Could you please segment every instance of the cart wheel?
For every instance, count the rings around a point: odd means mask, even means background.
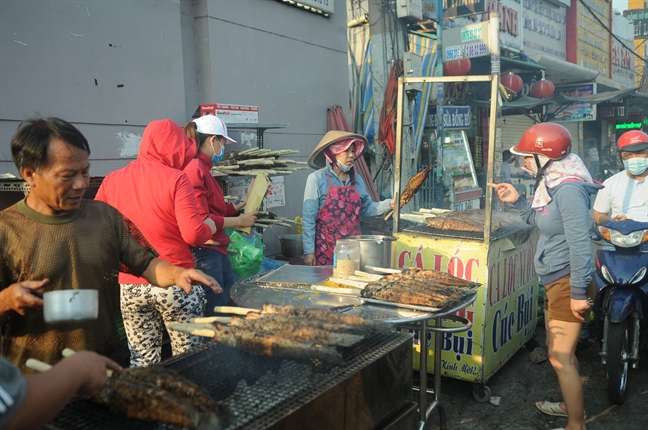
[[[474,399],[481,403],[485,403],[489,401],[491,397],[491,393],[490,389],[487,385],[481,384],[473,384],[473,395]]]

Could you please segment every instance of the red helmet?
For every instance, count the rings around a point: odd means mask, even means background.
[[[550,160],[558,160],[567,156],[571,150],[572,139],[570,133],[564,126],[554,123],[540,123],[532,126],[523,134],[518,143],[509,150],[513,153],[522,156],[535,154],[547,156]]]
[[[617,145],[619,152],[624,151],[632,152],[636,152],[641,151],[648,148],[648,134],[642,131],[638,130],[633,130],[624,133],[619,137],[617,141]]]

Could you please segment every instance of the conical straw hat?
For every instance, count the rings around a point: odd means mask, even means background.
[[[353,133],[334,130],[336,131],[330,131],[325,134],[319,143],[310,155],[308,159],[308,165],[314,169],[319,169],[326,166],[326,160],[323,150],[329,146],[339,141],[354,138],[360,139],[363,143],[364,146],[363,151],[367,146],[367,141],[365,137],[361,135]]]

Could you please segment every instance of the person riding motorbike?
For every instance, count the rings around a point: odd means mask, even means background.
[[[617,145],[619,156],[624,165],[625,169],[609,178],[603,182],[605,188],[598,193],[594,206],[594,218],[597,225],[610,221],[616,221],[630,219],[643,222],[648,221],[648,167],[648,134],[639,130],[632,130],[621,135],[617,141]]]

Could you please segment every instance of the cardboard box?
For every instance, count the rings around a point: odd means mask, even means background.
[[[217,116],[227,124],[234,123],[248,123],[253,124],[258,123],[258,106],[233,105],[227,104],[201,104],[194,113],[193,118],[195,118],[209,114]]]

